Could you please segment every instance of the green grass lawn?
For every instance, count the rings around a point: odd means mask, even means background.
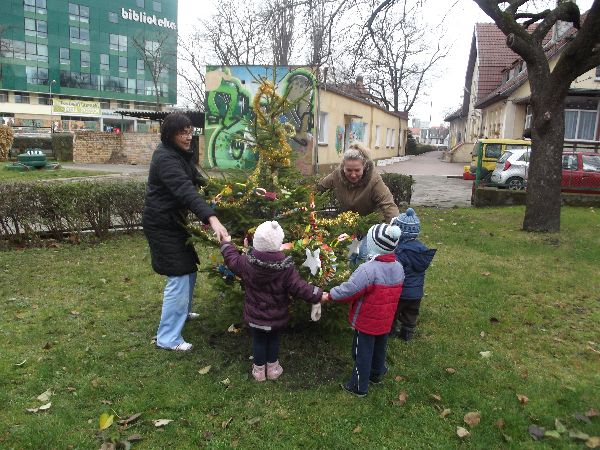
[[[30,181],[44,179],[65,178],[80,177],[84,177],[98,175],[106,175],[107,172],[85,170],[67,169],[61,168],[54,170],[37,170],[33,169],[28,171],[22,172],[10,170],[6,170],[5,167],[12,164],[12,162],[0,162],[0,182],[5,181]]]
[[[196,347],[187,355],[155,349],[151,342],[159,320],[164,278],[152,273],[145,239],[140,235],[116,237],[102,244],[61,244],[44,248],[0,252],[0,448],[99,448],[105,439],[124,440],[135,434],[142,438],[133,448],[386,448],[390,449],[457,448],[586,448],[584,437],[600,436],[600,303],[600,213],[591,208],[563,208],[561,235],[528,234],[520,231],[523,207],[497,209],[416,209],[422,221],[422,241],[439,249],[428,275],[417,337],[411,342],[390,341],[388,352],[389,372],[382,385],[372,386],[366,399],[353,398],[338,386],[351,372],[350,347],[352,332],[346,325],[335,331],[307,321],[282,336],[280,359],[285,371],[279,381],[258,384],[249,376],[251,347],[248,332],[228,333],[227,327],[240,321],[241,310],[215,291],[200,273],[195,299],[203,319],[187,324],[183,336]],[[552,432],[536,443],[528,431],[533,424]],[[100,433],[99,418],[104,412],[114,416],[114,424]],[[322,313],[345,316],[347,305],[327,306]],[[468,412],[479,412],[481,423],[470,427],[463,419]],[[51,402],[49,410],[30,413],[25,410]],[[142,415],[127,426],[116,422],[138,413]],[[35,398],[49,389],[54,393],[47,402]],[[470,436],[462,439],[457,436],[457,426],[469,430]],[[172,419],[165,427],[155,428],[153,420]],[[402,392],[407,395],[405,403],[397,400]],[[205,375],[198,372],[210,364],[211,368]]]

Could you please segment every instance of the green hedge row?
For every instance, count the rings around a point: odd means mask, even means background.
[[[73,133],[54,133],[50,135],[38,136],[15,136],[9,155],[13,158],[29,149],[41,149],[46,155],[54,158],[60,161],[73,161]]]
[[[46,182],[26,183],[20,182],[0,184],[0,240],[6,240],[15,243],[47,237],[60,240],[68,236],[79,236],[84,232],[93,232],[95,236],[102,238],[106,236],[111,228],[118,227],[126,231],[132,231],[141,223],[146,183],[137,181],[84,181],[82,182]]]
[[[412,176],[393,173],[383,173],[381,175],[384,182],[391,192],[394,198],[394,201],[401,210],[403,206],[410,205],[412,195],[414,180]]]

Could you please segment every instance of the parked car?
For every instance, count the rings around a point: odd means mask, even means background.
[[[531,141],[527,140],[522,140],[498,138],[499,139],[479,139],[474,145],[472,153],[472,158],[470,166],[470,171],[473,177],[476,173],[479,155],[481,155],[481,163],[480,178],[484,180],[489,180],[491,173],[495,168],[498,160],[504,152],[521,149],[526,150],[531,150]]]
[[[492,173],[491,178],[491,182],[495,185],[502,188],[507,188],[513,190],[520,190],[525,189],[530,155],[530,149],[526,149],[508,150],[499,158],[495,168]]]

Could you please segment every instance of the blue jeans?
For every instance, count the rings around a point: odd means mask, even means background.
[[[364,393],[368,393],[369,379],[383,376],[387,371],[385,364],[386,351],[388,334],[376,336],[355,331],[352,348],[352,355],[355,362],[352,375],[347,385],[357,392]]]
[[[161,318],[157,334],[157,345],[161,347],[170,348],[174,347],[184,342],[181,333],[189,312],[191,312],[194,288],[196,280],[197,273],[193,272],[182,276],[168,276],[164,292]]]
[[[256,366],[261,366],[268,362],[269,363],[273,363],[278,360],[279,344],[279,331],[267,331],[255,328],[252,328],[253,336],[253,361]]]

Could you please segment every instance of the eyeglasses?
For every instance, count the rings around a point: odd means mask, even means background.
[[[193,130],[183,130],[176,133],[177,135],[182,137],[189,136],[193,136]]]

